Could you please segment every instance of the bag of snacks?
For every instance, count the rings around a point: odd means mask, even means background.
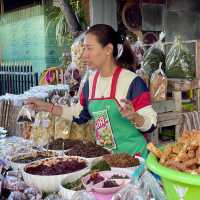
[[[21,123],[22,121],[22,123],[25,122],[29,122],[33,123],[35,119],[35,111],[31,110],[27,105],[24,105],[19,112],[17,119],[17,122]]]
[[[155,70],[156,70],[159,65],[160,62],[164,63],[163,64],[163,69],[165,69],[165,59],[164,46],[162,42],[165,36],[165,33],[161,32],[160,37],[159,35],[159,40],[152,45],[151,47],[146,50],[143,56],[143,67],[144,69],[148,74],[150,77]]]
[[[151,97],[153,101],[161,101],[166,100],[167,86],[167,78],[162,69],[161,70],[162,63],[160,63],[159,68],[159,69],[154,72],[151,77],[150,84],[150,89]]]
[[[55,122],[55,118],[51,113],[47,112],[38,112],[35,117],[35,121],[33,125],[32,126],[32,138],[35,143],[35,144],[43,146],[48,143],[49,139],[53,137],[54,137],[55,131],[55,126],[54,128]]]
[[[143,80],[147,86],[148,88],[149,86],[149,77],[145,70],[144,71],[143,64],[141,64],[141,68],[136,71],[136,74],[143,79]]]
[[[26,139],[30,139],[31,135],[32,122],[33,124],[35,120],[35,111],[34,111],[31,109],[26,105],[24,105],[19,112],[17,117],[17,121],[20,133],[22,137]]]
[[[194,68],[194,61],[193,57],[191,53],[182,43],[180,39],[180,37],[175,37],[174,43],[173,44],[166,57],[166,73],[168,77],[173,78],[185,78],[190,79],[193,77],[195,69]]]

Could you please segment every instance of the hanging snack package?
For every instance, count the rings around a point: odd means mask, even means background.
[[[26,105],[24,105],[19,112],[19,113],[17,117],[17,121],[19,128],[21,136],[26,139],[30,139],[31,135],[32,124],[34,123],[35,119],[35,111],[34,111],[31,109]]]
[[[143,59],[143,67],[146,72],[150,77],[155,70],[156,70],[159,65],[160,62],[164,63],[163,64],[163,69],[165,69],[165,58],[164,47],[163,42],[162,42],[165,36],[165,33],[161,32],[159,38],[160,39],[156,42],[149,48],[144,52]]]
[[[161,70],[162,63],[161,64],[160,62],[159,69],[154,72],[151,77],[150,84],[150,90],[152,101],[162,101],[166,100],[167,86],[167,78],[162,69]]]
[[[70,68],[73,69],[78,69],[80,73],[80,74],[84,74],[84,73],[86,70],[86,66],[84,62],[83,61],[82,56],[84,49],[84,43],[83,43],[84,41],[85,33],[83,33],[75,39],[71,47],[71,49],[72,63],[70,64]]]
[[[143,80],[147,86],[148,88],[149,86],[149,77],[147,73],[146,72],[143,67],[143,63],[141,63],[141,68],[136,71],[136,74],[143,79]]]
[[[29,122],[33,123],[35,119],[35,111],[31,110],[27,105],[24,105],[19,112],[17,119],[17,121],[18,123]]]
[[[131,46],[132,49],[137,59],[137,65],[141,64],[141,63],[143,59],[143,55],[145,50],[144,49],[142,41],[140,41],[139,37],[138,40],[132,45]]]
[[[181,78],[192,79],[195,70],[194,67],[194,60],[191,53],[182,43],[180,39],[180,37],[176,37],[173,44],[166,57],[166,73],[169,78]]]

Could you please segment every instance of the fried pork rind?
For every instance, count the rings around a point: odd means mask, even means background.
[[[164,166],[183,172],[188,172],[186,173],[196,174],[200,175],[200,131],[198,130],[192,130],[191,132],[187,131],[184,131],[181,136],[176,143],[166,145],[166,146],[163,151],[162,151],[155,146],[153,145],[155,144],[149,143],[147,146],[148,150],[154,154],[158,159],[159,157],[160,164],[164,165]]]

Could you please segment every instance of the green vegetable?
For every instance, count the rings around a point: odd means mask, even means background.
[[[77,191],[83,189],[85,189],[83,185],[81,180],[82,178],[83,177],[80,178],[75,181],[68,183],[62,186],[64,187],[64,188]]]
[[[96,164],[92,166],[91,170],[94,171],[107,171],[111,170],[110,165],[104,160],[102,160],[96,163]]]

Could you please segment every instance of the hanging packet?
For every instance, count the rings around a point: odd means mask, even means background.
[[[161,64],[160,62],[159,69],[154,72],[151,77],[150,84],[150,90],[152,101],[162,101],[166,100],[167,86],[167,78],[162,69],[161,70],[162,63]]]

